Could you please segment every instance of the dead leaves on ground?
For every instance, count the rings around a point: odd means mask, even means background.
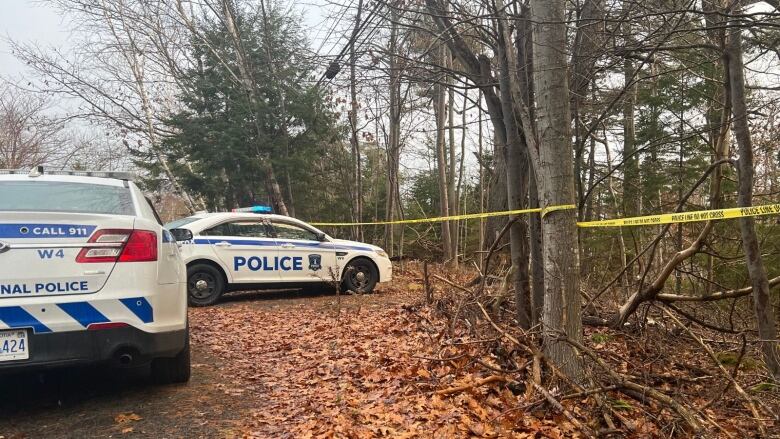
[[[117,425],[122,430],[120,430],[122,434],[128,434],[134,432],[134,428],[131,426],[129,426],[130,423],[142,420],[143,418],[135,413],[129,412],[127,413],[121,413],[115,416],[114,420]]]
[[[518,411],[506,410],[519,405],[521,397],[501,386],[501,381],[472,367],[473,372],[455,375],[451,365],[424,359],[436,352],[428,334],[420,330],[413,314],[396,304],[342,310],[337,318],[333,310],[318,303],[295,304],[287,308],[268,309],[250,301],[228,306],[191,310],[192,340],[222,360],[218,366],[224,380],[219,386],[225,394],[253,400],[251,418],[246,420],[245,431],[247,437],[285,437],[308,438],[346,437],[355,438],[402,437],[536,437],[537,432],[547,437],[565,437],[570,428],[565,421],[538,420]],[[464,385],[464,390],[437,396],[434,391]]]
[[[538,397],[512,386],[523,377],[504,377],[473,361],[480,357],[485,365],[498,366],[481,344],[464,337],[454,346],[445,346],[434,334],[441,333],[442,323],[428,309],[406,306],[412,280],[405,278],[378,295],[363,297],[342,297],[337,311],[335,295],[283,302],[279,306],[269,307],[261,301],[237,302],[223,306],[191,310],[192,340],[217,358],[222,381],[218,386],[226,395],[247,400],[251,409],[238,433],[246,437],[303,438],[406,438],[417,437],[454,438],[465,437],[552,438],[577,437],[579,433],[565,416],[550,408]],[[671,392],[689,373],[677,366],[650,371],[654,367],[626,361],[641,348],[621,339],[620,334],[594,337],[599,350],[612,359],[615,368],[626,374],[658,374],[657,389]],[[652,437],[661,434],[658,425],[674,422],[672,415],[660,408],[606,395],[613,407],[633,428],[633,437]],[[593,398],[562,400],[564,408],[597,430],[599,419],[597,404]],[[692,389],[708,385],[706,381],[684,382]]]

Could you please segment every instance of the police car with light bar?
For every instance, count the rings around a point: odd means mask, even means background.
[[[39,167],[32,171],[0,170],[0,372],[12,370],[103,362],[120,366],[151,365],[153,377],[160,383],[185,382],[190,379],[190,353],[187,321],[186,274],[176,241],[163,226],[152,206],[133,182],[132,174],[70,171],[49,172]]]
[[[237,209],[228,213],[201,213],[165,225],[180,243],[183,257],[187,267],[189,303],[194,306],[205,306],[215,304],[225,291],[247,289],[253,286],[276,287],[300,286],[315,283],[340,283],[343,289],[360,293],[371,293],[377,283],[389,281],[392,276],[392,265],[386,253],[380,248],[369,244],[332,238],[318,229],[302,221],[286,216],[270,214],[271,209],[265,206]]]

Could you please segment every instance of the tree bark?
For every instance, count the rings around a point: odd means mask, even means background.
[[[512,107],[512,99],[509,82],[513,69],[509,64],[506,56],[508,51],[513,49],[508,39],[508,33],[499,19],[499,25],[503,30],[503,43],[499,49],[501,72],[499,79],[505,125],[507,132],[507,141],[505,152],[508,209],[513,210],[523,209],[526,205],[525,198],[528,191],[528,173],[529,163],[526,143],[518,128]],[[519,218],[510,226],[510,253],[513,270],[512,274],[516,301],[516,316],[520,327],[524,329],[530,328],[531,320],[531,304],[529,274],[529,253],[526,223],[523,218]]]
[[[448,160],[447,187],[449,206],[449,215],[458,215],[459,200],[456,194],[456,174],[457,166],[456,153],[457,147],[455,139],[455,122],[454,118],[455,114],[455,94],[452,85],[452,78],[448,76],[448,103],[447,107],[448,117],[448,141],[449,147]],[[458,244],[459,232],[458,221],[450,221],[450,252],[452,259],[450,262],[453,267],[457,266],[458,262]],[[447,52],[447,65],[450,70],[453,70],[453,58],[451,54]]]
[[[402,106],[401,95],[401,77],[402,69],[399,63],[400,58],[397,53],[398,49],[398,37],[399,29],[397,17],[398,13],[396,8],[391,8],[391,29],[389,47],[389,128],[387,151],[388,183],[387,187],[386,220],[393,221],[395,217],[395,212],[399,202],[396,196],[399,192],[400,135],[401,129]],[[393,257],[394,250],[392,245],[395,229],[393,224],[386,224],[384,234],[385,247]]]
[[[449,216],[449,206],[446,149],[446,122],[447,118],[446,105],[446,93],[443,85],[437,83],[433,88],[433,103],[436,126],[436,154],[439,192],[440,216]],[[442,247],[443,255],[445,262],[451,262],[453,258],[451,242],[452,242],[450,226],[450,221],[441,221]],[[436,49],[439,55],[438,59],[442,61],[446,58],[445,46],[441,46]]]
[[[353,167],[354,189],[352,208],[353,210],[352,215],[355,222],[362,222],[363,213],[362,204],[362,169],[360,146],[358,137],[357,120],[358,105],[357,100],[356,67],[356,57],[355,44],[350,44],[349,52],[350,54],[350,95],[351,105],[349,114],[350,136],[350,142],[352,150]],[[353,35],[356,35],[360,28],[361,24],[361,16],[363,1],[359,0],[354,24]],[[353,227],[353,235],[356,240],[362,241],[363,230],[362,226],[358,225]]]
[[[534,83],[539,154],[538,184],[541,205],[548,206],[574,204],[575,198],[571,133],[571,119],[566,54],[566,21],[564,0],[531,0],[531,17],[533,25]],[[569,338],[576,341],[582,341],[581,306],[576,211],[571,209],[552,212],[542,217],[545,279],[545,293],[543,319],[543,346],[545,355],[569,377],[577,382],[584,382],[584,372],[581,359],[571,345],[559,340],[557,332],[562,331]]]
[[[728,54],[731,86],[733,124],[735,137],[737,141],[739,153],[737,164],[739,178],[738,185],[738,203],[741,208],[748,208],[752,206],[754,172],[752,139],[748,122],[748,114],[746,100],[741,27],[734,23],[729,32]],[[753,291],[753,300],[761,346],[767,368],[775,380],[780,380],[780,352],[776,343],[777,336],[776,321],[770,298],[770,290],[766,270],[764,266],[755,229],[755,221],[753,217],[744,217],[739,220],[744,254]],[[734,13],[741,14],[741,3],[738,1]]]

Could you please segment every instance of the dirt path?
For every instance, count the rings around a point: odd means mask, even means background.
[[[376,317],[376,311],[385,312],[395,297],[380,294],[361,297],[337,297],[331,292],[246,293],[230,298],[218,306],[191,310],[193,350],[193,380],[186,386],[155,386],[149,382],[146,371],[116,371],[97,369],[70,369],[38,374],[21,374],[0,378],[0,438],[74,437],[233,437],[252,431],[259,437],[277,437],[291,434],[291,425],[304,423],[311,413],[312,395],[324,395],[320,383],[327,383],[351,368],[346,359],[331,363],[343,343],[338,340],[342,332],[372,325],[361,324],[361,318]],[[328,358],[320,358],[323,352],[329,352]]]

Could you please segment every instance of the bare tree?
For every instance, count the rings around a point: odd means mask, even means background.
[[[541,205],[548,206],[575,204],[571,133],[571,114],[569,108],[569,98],[566,53],[561,49],[566,47],[565,0],[532,0],[531,5],[531,19],[533,24],[534,82],[539,156],[537,177]],[[558,332],[564,332],[569,339],[582,340],[582,331],[578,247],[576,225],[576,212],[572,210],[560,210],[544,215],[542,220],[545,279],[545,301],[542,321],[544,332],[544,353],[571,378],[582,382],[583,372],[580,358],[571,345],[559,340]]]
[[[736,20],[729,29],[728,55],[732,103],[733,125],[739,151],[737,166],[739,177],[738,202],[740,207],[749,209],[753,204],[754,164],[754,153],[748,118],[748,111],[746,101],[742,41],[742,28]],[[770,289],[755,228],[755,221],[753,217],[742,217],[739,221],[745,259],[753,291],[753,301],[761,345],[766,365],[775,380],[780,380],[780,350],[778,350],[776,321],[770,298]],[[731,14],[738,17],[742,12],[742,2],[738,0]]]
[[[52,164],[65,158],[69,152],[64,140],[64,125],[62,121],[47,114],[50,105],[46,98],[40,95],[26,92],[10,85],[0,85],[0,168],[19,169],[46,164]]]
[[[11,46],[16,56],[28,66],[40,80],[36,86],[42,91],[76,100],[79,104],[72,117],[97,121],[127,139],[128,146],[139,140],[147,145],[151,156],[159,165],[176,192],[182,196],[192,212],[202,204],[190,196],[178,181],[160,148],[161,141],[167,134],[159,122],[162,114],[170,110],[171,97],[175,95],[176,85],[171,71],[178,72],[181,68],[176,55],[172,54],[174,42],[164,22],[159,17],[158,2],[108,2],[104,0],[51,0],[52,4],[73,15],[75,26],[83,38],[72,53],[66,54],[54,49],[45,50],[33,45],[12,42]]]

